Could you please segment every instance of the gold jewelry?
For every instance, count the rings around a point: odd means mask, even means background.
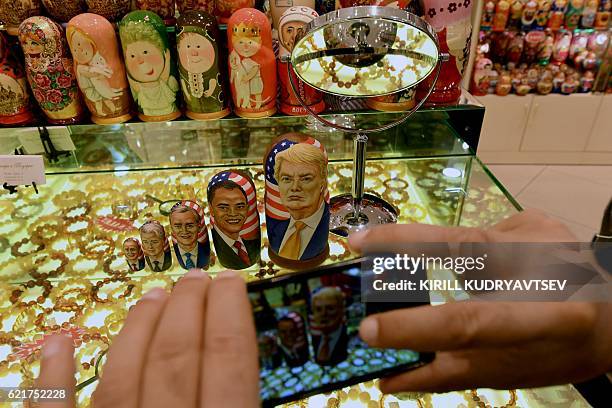
[[[477,404],[479,408],[510,408],[516,406],[517,398],[516,390],[509,390],[510,398],[507,403],[498,407],[491,406],[490,404],[486,404],[480,397],[475,389],[473,389],[469,392],[471,392],[472,400]]]
[[[23,257],[39,252],[45,248],[45,245],[41,243],[37,243],[31,242],[29,238],[23,238],[23,239],[14,243],[11,248],[11,254],[15,257]],[[25,251],[20,250],[22,247],[30,242],[34,244],[32,249]]]

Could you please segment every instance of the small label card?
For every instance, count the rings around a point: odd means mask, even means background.
[[[11,186],[26,185],[30,185],[34,182],[39,185],[46,184],[43,156],[38,155],[0,155],[0,186],[5,183]]]

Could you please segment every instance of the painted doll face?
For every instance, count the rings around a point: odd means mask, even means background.
[[[149,257],[158,258],[163,254],[164,250],[164,243],[162,239],[158,235],[153,232],[142,232],[141,236],[143,252]]]
[[[290,213],[297,211],[305,215],[297,219],[304,218],[313,214],[316,212],[321,202],[324,185],[320,170],[315,165],[298,163],[292,163],[284,159],[279,169],[279,173],[276,177],[278,184],[282,204],[287,208]]]
[[[297,342],[299,334],[298,329],[293,321],[289,320],[281,320],[278,324],[278,336],[282,345],[290,348],[294,346]]]
[[[137,41],[126,46],[126,66],[130,75],[137,81],[142,82],[152,82],[158,80],[164,70],[165,60],[160,50],[152,43],[145,41]]]
[[[254,55],[258,52],[261,47],[261,36],[246,36],[238,34],[234,34],[232,37],[232,43],[237,53],[243,57],[250,57]]]
[[[93,45],[90,40],[85,37],[82,33],[77,30],[73,35],[71,39],[71,48],[74,59],[80,64],[86,64],[90,62],[93,57],[94,53],[94,49]]]
[[[211,206],[211,211],[215,221],[216,226],[223,231],[226,235],[230,236],[238,234],[242,228],[246,219],[248,208],[246,198],[239,188],[229,189],[221,187],[215,190]]]
[[[26,54],[32,55],[41,54],[44,50],[44,45],[40,41],[36,39],[31,36],[27,36],[23,44],[23,49]]]
[[[340,327],[343,321],[344,313],[342,294],[331,290],[322,290],[322,291],[312,296],[312,303],[313,319],[323,333],[331,333]]]
[[[184,212],[180,212],[176,211],[171,213],[170,218],[170,222],[173,233],[179,245],[183,248],[187,250],[193,249],[195,247],[197,239],[197,234],[199,229],[199,225],[197,217],[193,211],[189,210]]]
[[[306,23],[299,21],[290,21],[281,26],[281,41],[283,45],[290,53],[293,49],[295,44],[295,39],[298,32],[303,30],[306,24]]]
[[[123,248],[125,256],[128,260],[132,261],[136,261],[139,259],[140,251],[139,244],[132,240],[126,240],[123,245]]]
[[[209,70],[213,65],[215,58],[215,52],[212,43],[205,37],[196,33],[184,33],[179,38],[178,51],[181,64],[184,68],[186,70],[191,73],[203,73]]]

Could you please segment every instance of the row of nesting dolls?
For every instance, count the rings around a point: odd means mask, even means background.
[[[265,210],[270,259],[279,265],[295,269],[314,266],[324,261],[329,254],[329,195],[327,187],[327,155],[323,146],[315,139],[299,134],[287,134],[276,139],[265,156]],[[232,269],[245,269],[260,261],[261,245],[260,223],[255,184],[248,172],[233,169],[216,173],[209,182],[207,188],[207,199],[210,213],[211,233],[217,258],[222,266]],[[174,257],[183,269],[197,268],[207,268],[211,261],[208,229],[205,219],[203,206],[194,200],[181,200],[172,206],[169,216],[172,246],[168,241],[164,227],[156,220],[147,221],[139,229],[141,239],[129,238],[123,242],[123,251],[130,270],[142,270],[147,266],[157,273],[170,268]]]
[[[221,45],[220,33],[214,16],[202,11],[189,11],[179,16],[177,24],[177,44],[178,64],[174,62],[166,26],[158,15],[149,11],[132,11],[119,22],[119,36],[123,53],[121,58],[116,33],[111,23],[101,16],[89,13],[81,14],[69,20],[65,35],[61,26],[47,17],[32,16],[21,23],[18,34],[25,59],[25,72],[34,97],[51,124],[71,124],[81,122],[84,112],[82,99],[91,113],[92,121],[99,124],[120,123],[132,118],[132,97],[142,121],[169,121],[181,116],[179,90],[182,90],[188,118],[205,120],[223,117],[230,113],[230,103],[225,85],[228,78],[235,114],[244,117],[253,118],[270,116],[276,112],[277,88],[277,69],[281,84],[280,90],[281,110],[287,114],[306,114],[290,88],[286,63],[277,61],[273,50],[270,22],[262,12],[252,8],[243,8],[233,13],[228,22],[228,76],[221,76],[225,61],[220,61]],[[9,53],[5,43],[0,59],[0,98],[3,102],[0,116],[9,116],[2,124],[20,124],[32,119],[27,105],[28,91],[17,61],[8,57]],[[305,7],[290,7],[280,17],[280,57],[292,51],[298,28],[318,16],[313,9]],[[295,79],[304,102],[319,113],[326,107],[321,93]]]

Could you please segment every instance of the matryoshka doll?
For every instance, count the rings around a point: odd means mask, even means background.
[[[215,252],[219,261],[224,267],[235,270],[248,268],[260,260],[261,236],[259,214],[257,207],[256,186],[248,172],[232,169],[217,173],[210,181],[207,188],[207,197],[212,227],[212,235]]]
[[[161,18],[151,11],[132,11],[119,22],[119,33],[129,82],[133,98],[137,105],[140,119],[144,121],[166,121],[178,118],[181,114],[177,104],[177,94],[179,90],[175,67],[172,60],[166,28]]]
[[[553,51],[554,38],[550,30],[546,30],[546,37],[539,47],[537,57],[539,65],[548,65]]]
[[[522,16],[522,12],[525,3],[521,0],[511,0],[510,13],[509,17],[509,21],[507,25],[509,27],[517,27],[519,24]]]
[[[591,91],[594,83],[595,77],[593,71],[586,71],[583,75],[580,80],[580,92],[583,93],[587,93]]]
[[[273,26],[275,30],[279,31],[280,27],[279,25],[281,17],[288,9],[293,8],[303,8],[299,6],[301,6],[315,10],[315,0],[271,0],[270,4]],[[315,15],[318,17],[318,14]]]
[[[289,57],[293,49],[297,35],[305,30],[305,26],[319,16],[314,9],[307,7],[291,7],[284,12],[279,21],[279,29],[278,36],[280,44],[279,53],[279,58]],[[289,82],[288,69],[288,62],[278,61],[277,65],[280,84],[280,108],[283,113],[290,115],[305,115],[309,113],[299,102]],[[325,108],[325,104],[322,93],[301,81],[291,68],[292,79],[296,87],[303,102],[308,106],[316,113],[322,112]]]
[[[538,5],[535,0],[529,0],[525,5],[522,13],[521,22],[522,30],[527,31],[531,29],[534,23],[536,15]]]
[[[89,13],[97,14],[107,19],[112,22],[120,19],[131,10],[131,0],[85,0],[87,4]]]
[[[28,89],[26,81],[26,75],[20,62],[16,59],[11,51],[9,44],[4,34],[0,32],[0,125],[25,125],[33,122],[34,117],[30,109],[30,102]]]
[[[510,3],[506,0],[499,0],[496,6],[496,10],[495,15],[493,20],[493,24],[492,31],[503,31],[506,27],[508,20],[510,8]]]
[[[554,0],[551,7],[551,11],[549,15],[548,24],[548,28],[554,31],[559,30],[563,24],[564,20],[565,13],[567,8],[568,0]]]
[[[265,14],[253,8],[247,8],[236,11],[230,18],[227,29],[228,36],[230,85],[236,114],[246,118],[258,118],[270,116],[276,112],[277,78],[276,59],[272,48],[271,27]]]
[[[487,95],[490,84],[490,77],[492,66],[493,65],[490,59],[481,57],[476,60],[474,74],[472,80],[472,84],[470,88],[470,92],[474,95],[479,96]]]
[[[92,13],[83,13],[69,21],[66,32],[68,41],[73,57],[77,80],[87,106],[92,115],[92,122],[99,124],[110,124],[121,123],[131,119],[131,100],[125,70],[120,54],[114,29],[110,22],[103,17]]]
[[[129,269],[132,272],[143,270],[145,267],[145,257],[140,241],[136,238],[129,237],[125,240],[122,245],[123,253]]]
[[[605,29],[609,26],[612,4],[612,0],[600,0],[595,19],[594,27],[598,29]]]
[[[177,40],[180,80],[184,98],[187,106],[186,115],[193,119],[215,119],[223,117],[230,113],[229,104],[229,97],[224,88],[224,83],[221,77],[219,43],[220,45],[220,35],[216,19],[208,13],[201,11],[188,11],[178,17],[177,28]]]
[[[135,5],[137,9],[142,10],[147,10],[152,12],[156,14],[161,17],[166,25],[174,25],[175,21],[175,0],[135,0]]]
[[[27,77],[34,97],[51,124],[75,124],[82,120],[84,112],[78,89],[76,77],[74,73],[73,62],[64,35],[62,27],[48,18],[36,15],[25,20],[19,27],[19,39],[24,53]]]
[[[537,29],[544,29],[547,25],[548,20],[552,4],[552,0],[539,0],[538,4],[538,8],[536,12],[535,25]]]
[[[215,10],[215,0],[176,0],[177,6],[180,16],[189,11],[202,11],[214,16]]]
[[[495,90],[495,93],[500,96],[505,96],[509,94],[511,90],[512,87],[510,74],[506,72],[503,72],[500,76],[500,77]]]
[[[484,4],[484,9],[482,13],[481,25],[481,29],[485,31],[491,30],[493,23],[495,12],[496,6],[494,1],[490,0]]]
[[[9,35],[13,36],[17,36],[19,27],[22,21],[23,21],[29,17],[39,15],[41,14],[41,4],[40,0],[0,0],[0,20],[5,23],[5,28]]]
[[[325,260],[329,252],[329,221],[330,217],[327,172],[328,157],[324,147],[315,139],[302,134],[290,133],[281,136],[274,140],[264,156],[264,171],[266,183],[265,208],[270,260],[281,266],[296,269],[316,266]]]
[[[195,201],[191,200],[181,200],[173,205],[170,211],[169,220],[171,230],[173,249],[175,255],[181,268],[188,270],[192,268],[207,268],[210,262],[210,244],[208,234],[208,229],[205,220],[204,207]]]
[[[572,37],[572,33],[570,31],[562,30],[557,33],[555,38],[555,42],[553,48],[552,59],[553,63],[557,63],[558,64],[564,62],[567,58],[569,54],[569,50],[571,42]]]
[[[170,248],[164,227],[157,220],[151,220],[145,222],[139,229],[145,261],[148,268],[155,272],[161,272],[169,269],[172,265],[172,257]]]
[[[584,9],[583,10],[580,23],[583,28],[592,28],[594,25],[598,4],[598,0],[586,0]]]
[[[584,8],[584,0],[570,0],[567,11],[565,15],[565,24],[567,29],[571,30],[575,29],[578,25]]]
[[[67,1],[63,0],[41,0],[49,14],[52,18],[61,22],[68,22],[69,20],[77,15],[85,12],[87,8],[85,0],[71,0]]]
[[[215,6],[216,10],[215,14],[219,22],[223,24],[228,23],[230,18],[237,10],[245,8],[255,8],[255,0],[216,0]]]

